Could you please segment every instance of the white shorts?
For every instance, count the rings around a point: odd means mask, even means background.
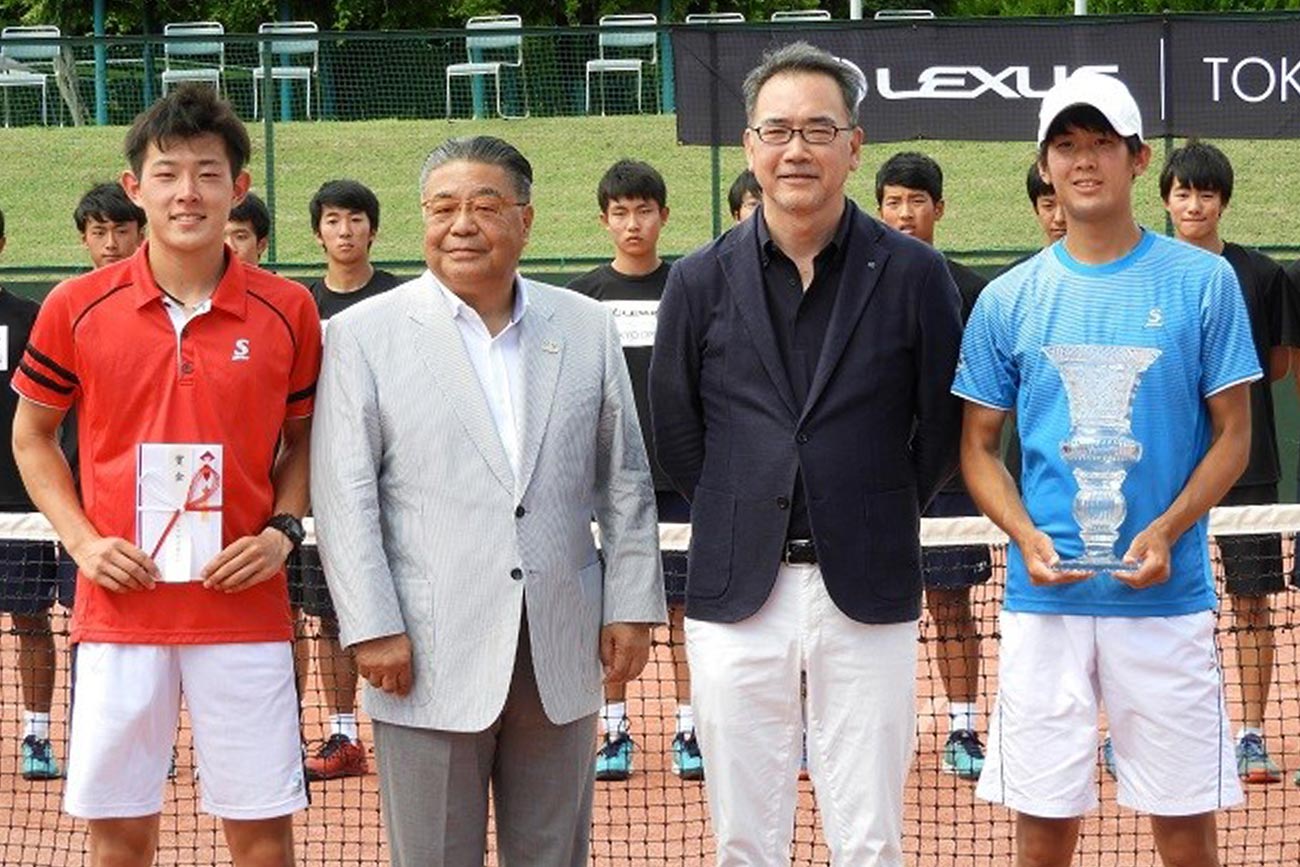
[[[1242,801],[1214,640],[1215,612],[1144,618],[1055,615],[1003,611],[1000,616],[999,683],[997,705],[991,722],[988,755],[977,789],[977,796],[1041,818],[1071,818],[1097,808],[1098,711],[1103,704],[1108,718],[1118,783],[1117,800],[1124,807],[1159,816],[1195,815],[1233,806]]]
[[[82,642],[76,649],[74,694],[64,807],[69,814],[86,819],[143,817],[160,813],[177,726],[182,692],[190,715],[198,766],[202,810],[225,819],[250,820],[280,817],[307,807],[291,644],[283,642],[200,645],[137,645]]]

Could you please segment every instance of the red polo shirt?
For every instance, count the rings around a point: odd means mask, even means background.
[[[77,403],[83,509],[100,534],[135,540],[137,449],[140,443],[220,443],[223,447],[222,545],[261,532],[273,509],[272,467],[284,420],[310,416],[321,357],[321,329],[312,299],[303,286],[243,263],[228,250],[226,271],[210,300],[210,309],[191,318],[178,336],[150,270],[145,245],[129,259],[59,284],[44,302],[12,386],[27,400],[63,410]],[[115,594],[79,575],[72,627],[73,641],[168,644],[268,641],[293,638],[284,572],[243,592],[228,594],[204,589],[200,582],[156,585],[154,590]]]

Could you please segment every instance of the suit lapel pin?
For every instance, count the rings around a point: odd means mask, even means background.
[[[876,265],[876,263],[872,260],[867,262],[867,268],[870,269],[875,269]]]
[[[560,353],[560,346],[558,342],[548,340],[542,343],[541,347],[544,352],[555,354]]]

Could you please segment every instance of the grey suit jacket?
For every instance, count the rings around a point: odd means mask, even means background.
[[[525,604],[542,706],[551,721],[560,725],[597,711],[602,695],[598,642],[601,625],[616,622],[663,622],[666,613],[651,476],[615,325],[605,307],[575,293],[526,280],[528,305],[519,322],[525,398],[520,444],[520,478],[515,478],[457,326],[431,272],[332,317],[318,389],[312,439],[312,496],[320,551],[345,645],[405,632],[414,644],[414,678],[411,693],[398,698],[366,686],[363,705],[373,718],[395,724],[469,733],[490,727],[505,705]],[[600,529],[604,563],[599,559],[590,530],[594,513]]]

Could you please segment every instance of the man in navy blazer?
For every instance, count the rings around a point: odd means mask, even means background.
[[[961,337],[959,294],[939,253],[880,224],[845,197],[845,183],[858,164],[863,134],[856,113],[866,83],[857,67],[802,42],[768,54],[746,79],[746,157],[763,188],[762,206],[752,217],[674,265],[661,303],[651,373],[651,402],[658,460],[693,507],[686,626],[698,736],[709,771],[706,781],[720,865],[788,865],[802,722],[806,714],[809,764],[834,865],[900,865],[904,784],[914,746],[917,625],[921,598],[919,513],[956,466],[960,410],[949,394]]]

